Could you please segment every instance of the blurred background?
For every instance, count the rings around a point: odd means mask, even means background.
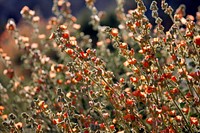
[[[21,54],[18,49],[12,37],[9,33],[5,31],[5,26],[9,18],[13,18],[18,25],[20,29],[21,34],[27,36],[32,34],[30,27],[20,23],[21,18],[20,11],[24,6],[28,6],[30,9],[35,10],[37,15],[39,15],[42,21],[40,27],[44,29],[46,27],[47,21],[53,15],[51,9],[53,4],[52,0],[0,0],[0,46],[8,56],[10,56],[15,68],[15,72],[26,72],[22,67]],[[77,17],[78,23],[81,24],[81,31],[90,36],[92,39],[93,46],[94,44],[95,46],[98,39],[97,36],[97,32],[93,30],[90,24],[89,25],[91,12],[87,9],[85,4],[85,0],[69,0],[71,6],[72,14]],[[113,27],[118,27],[118,22],[116,18],[115,10],[116,6],[116,0],[96,0],[95,5],[99,11],[105,11],[106,13],[104,20],[100,23],[103,25],[107,25]],[[186,5],[186,14],[196,16],[196,12],[198,11],[198,6],[200,6],[200,0],[166,0],[172,7],[175,11],[181,3]],[[164,25],[165,31],[169,29],[172,24],[172,22],[168,16],[162,11],[160,5],[161,0],[156,0],[158,4],[159,11],[159,15],[163,20],[162,24]],[[146,6],[147,10],[146,15],[154,26],[154,20],[151,16],[151,11],[149,10],[152,0],[143,0]],[[136,4],[134,0],[125,0],[125,10],[126,14],[129,9],[136,9]],[[1,75],[3,72],[3,65],[0,60],[0,83],[6,80]],[[28,69],[26,73],[29,73]]]
[[[37,13],[45,19],[47,19],[51,16],[52,16],[51,8],[53,3],[52,0],[0,0],[0,33],[4,32],[5,25],[7,21],[9,18],[13,18],[16,22],[17,23],[19,22],[21,18],[20,11],[24,5],[28,6],[31,9],[33,9],[37,11]],[[85,4],[85,0],[69,0],[71,3],[72,14],[79,18],[79,23],[84,23],[85,20],[86,22],[86,18],[89,18],[90,12],[86,9]],[[200,4],[200,0],[166,0],[169,4],[170,5],[175,9],[181,4],[185,4],[186,6],[186,13],[191,15],[195,15],[197,11]],[[112,16],[107,18],[113,19],[115,17],[112,17],[116,5],[116,1],[114,0],[96,0],[96,6],[99,10],[103,10],[108,12],[109,13],[107,14]],[[124,0],[126,1],[125,8],[126,12],[129,9],[134,9],[136,6],[134,0]],[[152,0],[144,0],[145,5],[146,5],[148,10],[146,14],[150,19],[151,17],[151,12],[149,11],[149,7]],[[171,23],[170,21],[164,21],[163,24],[166,28],[167,29],[170,27]],[[166,15],[160,10],[160,14],[159,14],[164,20],[168,19]],[[159,6],[161,0],[155,0],[157,1]],[[154,21],[153,19],[149,21]]]

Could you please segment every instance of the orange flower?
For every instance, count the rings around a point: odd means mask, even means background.
[[[23,125],[21,122],[19,122],[15,124],[15,126],[17,129],[21,129]]]
[[[67,26],[65,25],[60,25],[59,27],[62,31],[67,29]]]
[[[187,114],[188,114],[189,110],[189,107],[185,107],[181,109],[183,110],[182,111]]]
[[[115,37],[118,36],[118,29],[117,28],[113,28],[110,33],[111,35]]]
[[[139,80],[139,78],[135,77],[130,77],[130,81],[133,83],[137,83]]]
[[[194,41],[198,47],[199,45],[200,47],[200,36],[196,36],[195,38],[194,36]]]
[[[3,115],[1,116],[2,120],[6,120],[8,117],[8,115]]]
[[[14,21],[11,19],[9,20],[8,21],[8,22],[6,26],[6,29],[10,31],[12,31],[16,29],[16,25]]]
[[[118,46],[123,49],[127,49],[128,45],[127,43],[122,43]]]
[[[192,125],[196,125],[197,127],[198,123],[199,123],[197,118],[195,117],[190,117],[190,122]]]
[[[114,130],[115,128],[115,126],[113,124],[109,126],[111,130]]]
[[[147,118],[146,121],[148,124],[153,124],[153,118],[151,117],[149,118]]]
[[[61,120],[61,119],[53,119],[52,122],[55,126],[57,124],[62,121]]]
[[[135,120],[135,116],[131,114],[128,114],[124,116],[124,120],[128,121],[132,121]]]
[[[4,106],[0,106],[0,111],[2,111],[6,108]]]
[[[126,105],[131,106],[135,103],[134,102],[132,99],[127,99],[126,101]]]
[[[65,31],[62,35],[63,38],[68,39],[69,37],[70,36],[68,31]]]
[[[74,50],[69,48],[68,47],[65,51],[67,54],[72,55],[74,52]]]

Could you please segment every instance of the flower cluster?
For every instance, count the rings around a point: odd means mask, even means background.
[[[105,13],[99,12],[95,6],[95,0],[85,0],[87,8],[91,11],[91,19],[90,23],[97,32],[98,41],[94,45],[90,36],[84,34],[81,30],[81,25],[77,23],[77,18],[71,14],[70,3],[66,0],[54,0],[52,10],[55,16],[50,18],[48,22],[44,22],[36,15],[35,11],[31,10],[26,6],[21,10],[21,15],[32,32],[31,34],[22,34],[20,28],[15,24],[14,20],[10,19],[6,26],[7,31],[12,35],[15,42],[19,49],[21,58],[21,66],[23,70],[28,71],[28,77],[23,72],[19,74],[15,68],[11,58],[0,47],[0,58],[4,64],[3,71],[5,78],[8,82],[0,84],[0,132],[9,132],[13,133],[30,132],[42,133],[43,132],[61,132],[65,133],[72,132],[90,133],[95,132],[110,132],[125,133],[123,132],[171,133],[186,132],[195,133],[200,131],[200,88],[199,84],[200,76],[200,31],[200,12],[197,12],[196,21],[193,15],[185,15],[185,6],[182,5],[174,12],[171,6],[168,5],[165,0],[161,0],[161,8],[172,19],[173,24],[169,30],[165,31],[162,20],[158,13],[158,6],[156,1],[152,2],[150,9],[157,25],[153,26],[145,15],[147,10],[142,0],[135,0],[138,8],[130,10],[126,13],[123,7],[126,1],[122,0],[117,0],[116,16],[120,24],[116,27],[111,27],[100,25]]]

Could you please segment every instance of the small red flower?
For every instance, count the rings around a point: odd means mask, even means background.
[[[172,76],[171,79],[173,82],[177,82],[177,78],[174,76]]]
[[[145,90],[145,92],[150,94],[151,93],[155,91],[156,89],[156,88],[152,86],[148,86]]]
[[[162,75],[165,79],[166,78],[170,79],[172,75],[171,73],[165,73]]]
[[[74,53],[74,50],[70,48],[68,48],[64,51],[68,54],[71,55]]]
[[[12,69],[6,69],[3,71],[4,75],[5,75],[9,78],[12,79],[14,76],[14,70]]]
[[[87,55],[89,54],[82,52],[80,52],[81,57],[83,58],[87,58]]]
[[[65,31],[66,32],[62,33],[62,37],[66,39],[70,38],[69,37],[69,32]]]
[[[181,110],[185,113],[188,114],[189,110],[189,107],[185,107]]]
[[[149,118],[147,118],[146,121],[148,124],[153,124],[153,118],[151,117]]]
[[[163,130],[162,129],[160,133],[176,133],[174,129],[171,127],[169,127]]]
[[[175,119],[177,122],[181,122],[182,120],[182,116],[178,115],[175,117]]]
[[[84,133],[89,133],[89,131],[87,130],[85,130]]]
[[[105,90],[110,91],[111,89],[108,85],[107,87],[106,85]]]
[[[136,21],[135,24],[137,27],[140,27],[141,25],[140,21]]]
[[[197,127],[198,123],[199,123],[197,118],[195,117],[190,117],[190,122],[192,125],[196,125]]]
[[[106,119],[110,116],[109,113],[103,113],[102,115],[104,119]]]
[[[134,101],[130,99],[127,99],[126,101],[126,105],[131,106],[134,104]]]
[[[148,61],[144,60],[142,63],[144,68],[148,68],[149,66],[149,65]]]
[[[168,111],[169,109],[169,107],[165,105],[163,105],[162,108],[163,111]]]
[[[119,82],[122,83],[124,83],[125,79],[124,81],[124,78],[120,78]]]
[[[172,60],[176,61],[177,60],[177,56],[174,54],[171,56]]]
[[[40,131],[41,129],[41,125],[40,123],[37,127],[37,131]]]
[[[67,29],[67,26],[63,25],[60,25],[59,27],[60,31],[61,29],[62,31]]]
[[[52,122],[55,126],[57,124],[62,121],[59,119],[53,119]]]
[[[191,32],[187,31],[186,34],[187,37],[192,37],[193,36],[193,32]]]
[[[125,49],[129,46],[128,45],[127,43],[121,43],[119,46],[120,48]]]
[[[140,96],[140,90],[136,90],[132,92],[132,95],[137,97]]]
[[[179,93],[179,89],[177,88],[172,88],[174,89],[170,90],[170,93],[173,94],[178,94]]]
[[[191,98],[192,96],[193,95],[189,92],[184,96],[187,98]]]
[[[136,77],[130,77],[130,80],[132,83],[136,83],[140,80]]]
[[[88,54],[92,53],[91,52],[91,49],[87,49],[86,52]]]
[[[79,72],[77,73],[76,74],[76,79],[77,81],[81,81],[83,78],[82,74]]]
[[[169,115],[172,116],[176,116],[176,111],[175,110],[171,110],[170,112],[169,110]]]
[[[68,113],[66,111],[64,114],[63,112],[63,117],[66,118],[68,117]]]
[[[111,130],[114,130],[115,128],[115,126],[113,124],[109,126]]]
[[[72,46],[70,43],[66,43],[65,46],[68,48]]]
[[[194,41],[198,47],[199,45],[200,47],[200,36],[196,36],[195,38],[194,36]]]
[[[128,63],[133,65],[137,63],[137,60],[134,58],[131,59],[130,60],[129,58]]]
[[[118,29],[114,28],[113,28],[110,33],[111,35],[115,37],[118,36]]]
[[[131,114],[128,114],[124,116],[124,120],[129,121],[134,121],[135,120],[135,116]]]
[[[99,124],[99,125],[101,129],[105,129],[105,125],[106,124],[103,123]]]

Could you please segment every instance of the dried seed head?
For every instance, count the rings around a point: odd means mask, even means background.
[[[162,19],[159,17],[157,17],[155,22],[158,24],[161,24],[162,23]]]
[[[165,11],[166,14],[171,15],[172,15],[173,11],[173,9],[170,5]]]
[[[28,14],[30,10],[28,6],[24,6],[21,11],[20,13],[21,15]]]
[[[161,5],[162,10],[166,10],[168,6],[168,4],[164,1],[166,0],[162,0]]]
[[[22,115],[22,117],[26,119],[30,117],[29,116],[26,112],[24,112],[20,115]]]
[[[155,11],[157,11],[158,10],[157,3],[156,1],[153,1],[150,6],[150,10]]]
[[[152,11],[152,16],[153,18],[157,18],[158,16],[158,12],[155,10]]]
[[[16,114],[15,116],[12,112],[10,115],[9,113],[9,119],[14,120],[16,119]]]

